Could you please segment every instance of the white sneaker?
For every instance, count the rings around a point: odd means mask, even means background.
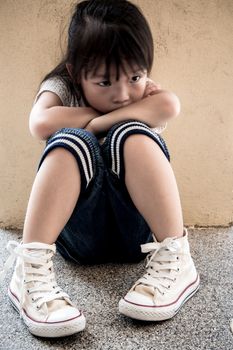
[[[185,229],[183,238],[166,238],[162,243],[156,242],[148,243],[141,246],[142,252],[149,253],[147,259],[146,272],[143,277],[138,280],[124,298],[119,301],[119,309],[120,313],[135,319],[150,321],[159,321],[171,318],[178,312],[180,308],[199,288],[199,276],[196,271],[193,261],[190,254],[187,229]]]
[[[15,308],[20,314],[23,320],[31,333],[37,336],[46,337],[61,337],[70,335],[79,332],[85,328],[85,317],[73,304],[70,300],[68,295],[62,291],[56,282],[53,268],[52,257],[55,253],[56,249],[55,244],[51,245],[36,242],[25,244],[20,244],[11,240],[6,247],[11,254],[7,261],[1,278],[3,278],[9,268],[13,265],[16,258],[17,260],[13,276],[8,291],[9,298]]]

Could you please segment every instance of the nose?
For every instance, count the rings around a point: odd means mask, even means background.
[[[121,85],[117,87],[114,93],[114,95],[113,102],[117,104],[123,104],[128,102],[130,97],[129,94],[128,87],[123,85]]]

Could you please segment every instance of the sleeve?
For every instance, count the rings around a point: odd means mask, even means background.
[[[72,97],[64,81],[58,77],[53,77],[43,82],[41,85],[34,101],[34,105],[36,103],[39,97],[43,92],[48,91],[55,93],[60,99],[64,107],[65,106],[70,106],[73,104],[72,101]]]

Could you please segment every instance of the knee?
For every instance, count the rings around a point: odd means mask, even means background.
[[[143,136],[154,132],[145,124],[141,122],[135,121],[127,121],[115,125],[115,126],[111,128],[108,134],[107,139],[108,139],[112,149],[116,152],[121,148],[123,148],[123,146],[126,140],[130,139],[134,143],[140,142],[140,139],[143,139]]]
[[[158,149],[158,151],[162,152],[166,158],[170,161],[170,155],[167,147],[165,142],[162,137],[149,127],[145,124],[140,122],[131,122],[129,126],[125,130],[124,136],[120,142],[120,147],[125,158],[127,154],[133,156],[138,155],[142,151],[141,155],[143,156],[143,152],[147,149]]]
[[[89,159],[94,150],[98,150],[98,142],[95,136],[91,133],[83,129],[73,128],[64,128],[59,130],[50,137],[47,142],[46,148],[53,148],[57,146],[60,146],[69,150],[76,156],[77,155],[86,157]]]
[[[82,129],[69,128],[65,128],[58,131],[50,137],[48,141],[40,162],[39,167],[40,167],[43,161],[48,154],[52,151],[56,152],[60,156],[65,156],[67,152],[74,156],[78,164],[79,170],[81,175],[82,189],[85,189],[89,184],[94,176],[97,160],[99,156],[99,149],[98,142],[94,135]]]
[[[111,171],[119,177],[124,176],[124,166],[125,150],[132,155],[138,153],[141,144],[150,143],[150,147],[156,144],[156,148],[158,145],[169,161],[170,159],[169,152],[163,139],[146,125],[147,124],[137,121],[128,121],[115,125],[109,132],[107,136],[107,142],[110,146]]]
[[[154,142],[151,138],[144,134],[138,133],[133,133],[135,134],[127,135],[129,136],[125,139],[124,146],[124,152],[127,152],[134,153],[140,149],[140,147],[146,144],[149,144],[150,146],[154,144]]]
[[[112,172],[116,174],[119,178],[124,176],[124,149],[125,141],[132,138],[132,143],[137,143],[139,140],[138,136],[146,137],[142,134],[153,133],[149,127],[145,124],[141,122],[137,121],[127,121],[115,125],[110,130],[108,134],[106,139],[108,146],[110,157],[111,164],[111,168]],[[134,145],[133,149],[134,153],[136,149]]]
[[[123,150],[127,149],[128,151],[133,152],[138,151],[141,144],[149,143],[151,145],[158,136],[158,140],[159,139],[158,135],[153,132],[146,124],[138,121],[128,121],[115,125],[110,131],[110,140],[112,152],[113,152],[117,155],[119,152],[123,154]]]
[[[69,150],[63,147],[53,147],[50,152],[47,154],[46,159],[49,158],[55,158],[63,164],[65,164],[64,161],[69,158],[73,160],[74,158],[73,156]]]

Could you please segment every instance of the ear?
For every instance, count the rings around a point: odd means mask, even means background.
[[[69,63],[66,63],[66,68],[68,72],[70,77],[72,78],[73,74],[72,76],[73,69],[73,65]]]

